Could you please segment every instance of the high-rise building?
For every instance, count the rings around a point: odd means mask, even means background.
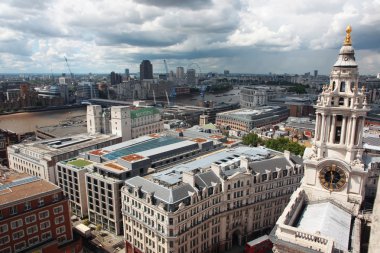
[[[130,73],[128,68],[126,68],[125,71],[125,75],[127,78],[130,77]]]
[[[73,239],[68,200],[63,194],[62,190],[57,186],[51,183],[30,175],[11,172],[5,172],[0,178],[0,252],[4,253],[19,252],[40,252],[44,253],[51,252],[63,252],[63,250],[58,251],[58,246],[67,243]],[[75,250],[69,252],[80,252]]]
[[[184,68],[180,66],[176,68],[176,78],[179,79],[184,79],[185,75],[184,77]]]
[[[347,34],[339,53],[338,59],[334,65],[330,75],[330,84],[324,86],[316,105],[316,132],[313,146],[305,150],[304,159],[305,175],[301,187],[293,194],[289,203],[282,214],[271,234],[274,245],[273,252],[281,253],[332,252],[360,252],[361,238],[360,233],[362,225],[359,215],[365,192],[366,179],[368,171],[363,155],[364,150],[362,141],[363,129],[366,115],[369,110],[365,88],[359,88],[359,79],[358,66],[355,60],[354,51],[351,42],[351,26],[346,29]]]
[[[186,75],[186,84],[191,86],[196,85],[196,73],[195,69],[188,69]]]
[[[140,65],[140,80],[147,79],[153,79],[153,67],[150,61],[148,60],[143,60]]]
[[[110,79],[111,85],[115,85],[121,83],[122,81],[122,77],[121,75],[116,73],[112,71],[110,74]]]
[[[318,75],[318,70],[314,70],[314,77],[315,79]]]
[[[230,73],[230,71],[228,70],[224,70],[224,75],[229,75]]]

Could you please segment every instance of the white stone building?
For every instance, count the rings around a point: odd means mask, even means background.
[[[260,106],[267,105],[268,101],[268,96],[266,90],[256,88],[248,87],[243,87],[240,92],[240,103],[241,107],[250,108],[254,108]]]
[[[239,147],[234,149],[226,150],[206,156],[189,163],[181,164],[171,169],[155,174],[149,179],[138,176],[127,180],[121,192],[124,229],[124,235],[126,242],[126,252],[150,252],[165,253],[206,252],[223,252],[234,244],[242,244],[254,236],[272,228],[275,222],[286,205],[292,192],[299,186],[303,173],[302,159],[287,153],[285,155],[262,148]]]
[[[330,77],[330,84],[324,87],[316,105],[316,133],[313,148],[306,149],[304,157],[305,175],[301,187],[292,195],[291,200],[283,212],[271,234],[274,245],[273,251],[277,253],[288,252],[296,253],[317,252],[360,252],[360,241],[361,221],[358,216],[365,193],[365,188],[368,169],[362,158],[363,151],[362,136],[365,117],[369,110],[365,88],[358,88],[358,67],[355,61],[354,50],[351,44],[350,27],[348,27],[345,41],[339,53],[338,60],[334,65]]]
[[[51,182],[56,184],[56,179],[55,166],[57,162],[75,157],[79,155],[79,153],[94,149],[97,149],[115,144],[120,142],[121,138],[115,135],[95,134],[80,134],[62,138],[57,138],[27,143],[23,143],[10,146],[7,148],[9,164],[9,168],[21,172],[30,174]]]
[[[89,133],[111,133],[122,138],[123,141],[133,139],[147,134],[158,133],[164,131],[164,123],[161,119],[159,111],[155,108],[149,107],[141,108],[125,106],[115,106],[111,107],[111,110],[107,109],[103,109],[98,105],[89,105],[87,108],[87,128]]]

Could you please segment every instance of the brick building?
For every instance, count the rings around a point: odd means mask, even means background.
[[[27,250],[39,250],[38,252],[46,253],[65,252],[65,244],[73,240],[73,236],[70,218],[68,201],[63,195],[62,191],[58,186],[33,176],[13,172],[3,173],[0,182],[0,253],[23,252]],[[81,247],[72,246],[73,252],[79,252]]]

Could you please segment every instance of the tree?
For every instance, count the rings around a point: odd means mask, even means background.
[[[254,133],[251,133],[246,135],[241,139],[243,140],[243,144],[248,145],[250,145],[256,147],[260,144],[263,144],[264,142],[258,135]]]
[[[266,142],[265,144],[267,148],[268,148],[282,152],[284,152],[284,150],[287,150],[297,155],[303,155],[305,148],[306,147],[296,142],[294,142],[286,138],[282,137],[281,137],[277,139],[271,139],[267,141]]]
[[[88,219],[84,219],[82,223],[87,226],[90,224],[89,220]]]

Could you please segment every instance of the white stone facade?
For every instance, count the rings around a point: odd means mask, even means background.
[[[259,161],[253,161],[249,158],[242,156],[233,158],[231,154],[231,163],[223,164],[214,163],[207,169],[188,171],[182,173],[182,179],[176,185],[170,186],[156,180],[152,181],[140,177],[136,177],[126,181],[126,186],[122,188],[122,208],[124,228],[124,235],[126,242],[126,252],[146,252],[169,253],[202,252],[222,252],[230,248],[234,244],[241,244],[247,241],[256,233],[271,229],[287,203],[292,192],[299,186],[303,173],[303,168],[301,164],[296,164],[291,156],[270,158]]]

